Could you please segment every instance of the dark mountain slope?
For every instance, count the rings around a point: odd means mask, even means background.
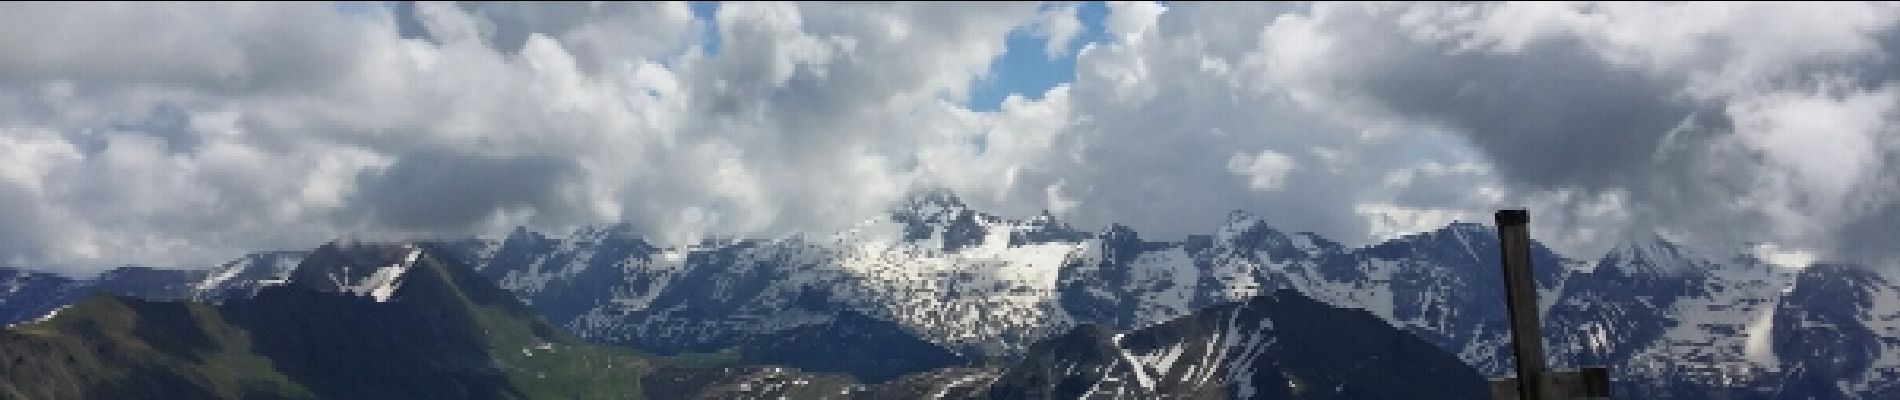
[[[1214,307],[1119,336],[1088,325],[1035,345],[1022,363],[1005,372],[989,392],[990,398],[1009,399],[1139,398],[1430,399],[1473,399],[1487,397],[1486,383],[1473,369],[1427,342],[1393,327],[1368,312],[1331,307],[1290,290],[1280,290],[1242,302]]]
[[[446,257],[425,247],[376,245],[329,245],[319,249],[299,266],[290,285],[267,288],[253,298],[214,305],[178,302],[151,302],[98,294],[48,320],[0,332],[0,392],[11,398],[455,398],[459,399],[524,398],[638,397],[639,376],[650,368],[650,360],[633,352],[586,345],[539,321],[513,297]]]

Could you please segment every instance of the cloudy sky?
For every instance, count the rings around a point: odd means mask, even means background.
[[[830,230],[871,217],[916,189],[947,188],[979,208],[1012,217],[1049,211],[1087,230],[1120,221],[1159,239],[1212,231],[1232,210],[1248,210],[1289,231],[1312,231],[1355,245],[1464,220],[1487,223],[1494,208],[1532,208],[1534,235],[1575,256],[1592,257],[1618,241],[1657,233],[1715,250],[1756,243],[1843,259],[1887,259],[1899,251],[1900,171],[1900,4],[1543,3],[1502,4],[926,3],[883,4],[699,3],[577,4],[236,3],[0,4],[0,265],[84,273],[126,264],[201,266],[254,250],[307,248],[336,237],[426,237],[494,233],[519,224],[562,234],[578,224],[627,221],[663,243],[682,243],[709,234],[759,237]]]

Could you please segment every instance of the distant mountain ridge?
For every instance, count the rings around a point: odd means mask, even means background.
[[[0,398],[463,398],[467,399],[621,397],[612,393],[637,393],[636,383],[652,361],[636,353],[585,344],[541,322],[508,293],[421,245],[331,244],[310,253],[285,284],[266,287],[253,296],[217,304],[183,301],[149,301],[104,294],[90,296],[50,319],[9,328],[0,337],[0,385]]]
[[[1075,230],[1046,214],[1018,221],[973,211],[946,193],[915,198],[883,217],[831,235],[795,235],[774,239],[723,240],[670,248],[652,245],[624,225],[585,227],[562,239],[519,228],[503,238],[444,241],[441,250],[470,261],[477,273],[513,293],[551,323],[590,340],[631,345],[662,353],[718,351],[802,327],[821,326],[847,313],[949,350],[964,359],[1021,357],[1037,342],[1087,324],[1125,332],[1280,289],[1290,289],[1332,306],[1362,309],[1452,354],[1489,377],[1510,371],[1495,231],[1482,224],[1460,223],[1362,248],[1348,248],[1313,234],[1280,232],[1250,214],[1237,212],[1209,234],[1157,242],[1119,224],[1094,232]],[[1900,288],[1889,272],[1848,265],[1790,270],[1745,255],[1716,260],[1689,253],[1660,236],[1627,243],[1593,261],[1565,258],[1540,245],[1533,250],[1552,363],[1560,366],[1611,365],[1618,396],[1688,398],[1885,397],[1900,368]],[[282,274],[279,264],[261,258],[227,264],[238,272],[213,285],[161,285],[168,295],[212,300],[236,297],[265,285]],[[0,296],[0,315],[33,315],[20,309],[55,307],[76,290],[74,284],[39,279],[46,284],[1,286],[55,300],[19,295]],[[1851,349],[1860,361],[1837,364],[1826,359]],[[1838,373],[1839,384],[1816,381],[1820,370]]]

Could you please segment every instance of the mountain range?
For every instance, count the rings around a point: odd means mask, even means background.
[[[504,236],[426,242],[443,259],[461,260],[478,280],[504,290],[541,320],[588,343],[630,347],[660,358],[731,358],[724,372],[661,366],[645,380],[717,394],[746,382],[808,382],[778,386],[828,391],[819,381],[864,393],[953,394],[1057,398],[1114,386],[1126,398],[1158,393],[1282,393],[1245,383],[1266,373],[1226,361],[1237,351],[1282,361],[1305,357],[1277,347],[1214,346],[1205,339],[1224,328],[1218,315],[1246,315],[1272,321],[1276,336],[1289,324],[1342,323],[1271,310],[1355,310],[1449,355],[1478,376],[1503,376],[1512,371],[1494,229],[1463,222],[1365,247],[1347,247],[1313,234],[1282,232],[1250,214],[1236,212],[1209,233],[1170,241],[1144,238],[1132,228],[1116,224],[1094,232],[1075,229],[1046,214],[1023,219],[1004,218],[971,209],[946,192],[916,196],[886,215],[828,235],[795,234],[771,239],[710,239],[686,246],[655,246],[626,225],[589,226],[559,238],[520,228]],[[1599,258],[1566,258],[1539,244],[1532,248],[1550,362],[1555,366],[1609,365],[1617,398],[1890,398],[1900,395],[1900,289],[1890,271],[1853,265],[1775,266],[1753,256],[1707,257],[1655,236],[1623,244]],[[241,305],[291,283],[314,252],[259,252],[205,271],[126,268],[83,281],[30,271],[0,270],[0,314],[13,324],[41,317],[99,291],[146,300]],[[1194,376],[1220,376],[1214,383],[1174,384],[1181,369],[1132,361],[1171,352],[1204,355]],[[1041,382],[1023,369],[1059,366],[1084,373]],[[1288,387],[1342,379],[1398,379],[1291,374]],[[1447,373],[1438,379],[1470,381],[1465,374]],[[1168,351],[1168,340],[1197,343]],[[1135,339],[1160,329],[1166,339]]]
[[[1074,379],[1074,374],[1042,368],[1050,363],[1068,365],[1117,361],[1117,372],[1135,371],[1143,383],[1094,396],[1061,392],[1054,398],[1093,397],[1122,398],[1218,394],[1291,393],[1291,398],[1356,398],[1360,393],[1339,390],[1304,393],[1294,390],[1307,381],[1354,389],[1433,384],[1449,389],[1423,398],[1454,398],[1481,390],[1482,378],[1458,360],[1361,312],[1326,306],[1289,291],[1260,297],[1240,308],[1212,309],[1127,335],[1128,340],[1079,344],[1109,346],[1109,353],[1072,354],[1070,339],[1102,330],[1082,328],[1030,350],[1031,362],[970,368],[942,367],[869,383],[827,369],[914,368],[887,358],[880,347],[852,347],[854,343],[908,343],[921,348],[933,347],[865,317],[843,312],[827,324],[803,326],[752,338],[731,353],[659,356],[629,348],[586,343],[543,322],[532,309],[436,244],[333,243],[312,251],[279,283],[215,304],[194,300],[153,301],[98,292],[42,318],[0,331],[0,394],[7,398],[343,398],[355,399],[658,398],[841,398],[945,397],[1042,398],[1069,385],[1041,387],[1042,383]],[[1292,343],[1322,342],[1361,353],[1318,351]],[[935,359],[913,355],[910,361],[949,363],[955,356],[939,348]],[[811,366],[793,369],[769,363],[774,359]],[[1209,354],[1204,358],[1180,358],[1183,349]],[[1409,374],[1390,374],[1397,366],[1418,367]],[[1340,330],[1350,330],[1349,340],[1336,340]],[[1094,385],[1115,386],[1111,379]]]

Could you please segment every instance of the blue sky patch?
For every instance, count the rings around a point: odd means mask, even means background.
[[[708,57],[715,56],[719,53],[722,41],[718,28],[716,16],[719,6],[718,2],[708,1],[694,1],[689,3],[692,13],[703,23],[702,40],[705,53]]]
[[[1050,89],[1058,85],[1075,81],[1076,55],[1085,44],[1107,42],[1111,40],[1104,23],[1108,10],[1105,4],[1098,2],[1080,3],[1077,14],[1083,28],[1063,55],[1052,59],[1046,52],[1047,39],[1036,34],[1027,27],[1020,28],[1009,35],[1004,53],[992,62],[988,76],[972,82],[968,106],[977,111],[999,111],[1002,103],[1009,95],[1016,94],[1032,100],[1039,100]],[[1054,6],[1045,3],[1045,8]]]

